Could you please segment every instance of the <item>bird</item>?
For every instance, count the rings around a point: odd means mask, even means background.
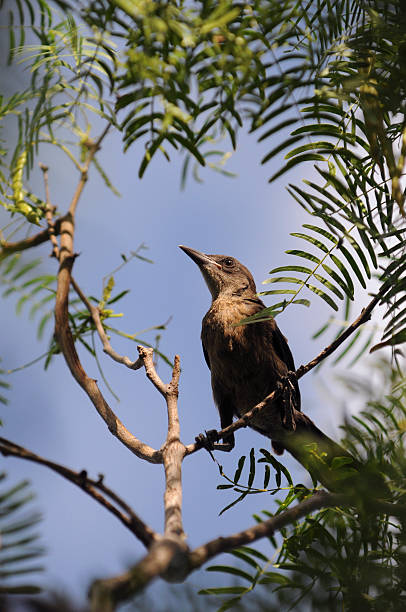
[[[322,463],[330,463],[336,457],[345,457],[344,463],[349,463],[354,466],[356,462],[346,450],[323,433],[301,409],[301,396],[295,373],[294,359],[287,340],[272,317],[248,324],[240,323],[245,319],[263,310],[265,306],[258,296],[254,279],[248,268],[232,256],[224,255],[209,255],[186,246],[178,245],[197,265],[210,291],[212,300],[210,308],[203,318],[201,336],[204,356],[211,373],[211,382],[214,400],[218,410],[222,430],[232,424],[234,417],[240,418],[281,385],[288,391],[288,402],[285,393],[279,393],[278,398],[249,421],[249,427],[271,439],[274,452],[281,455],[285,449],[308,468],[312,461],[309,445],[315,447]],[[223,438],[223,442],[219,444],[216,430],[209,431],[196,437],[196,442],[211,450],[231,451],[235,444],[233,432]],[[314,470],[320,478],[320,469]]]

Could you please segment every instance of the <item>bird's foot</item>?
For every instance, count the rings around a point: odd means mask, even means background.
[[[281,418],[283,427],[290,431],[296,431],[296,424],[294,415],[295,404],[294,399],[296,393],[296,389],[295,385],[296,381],[296,373],[288,370],[288,373],[278,381],[277,386],[281,394],[282,402],[282,409]]]
[[[205,434],[201,433],[195,437],[195,441],[199,448],[203,447],[207,450],[214,450],[216,441],[217,443],[219,439],[216,429],[210,430],[205,430]]]
[[[217,430],[213,429],[211,430],[206,430],[204,434],[202,433],[195,437],[195,441],[199,448],[205,448],[211,455],[211,451],[216,450],[227,452],[231,451],[234,447],[234,439],[221,443],[218,442],[219,438]]]

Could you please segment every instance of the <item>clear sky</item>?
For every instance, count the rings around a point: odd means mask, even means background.
[[[142,152],[135,147],[123,156],[119,135],[111,134],[106,139],[99,157],[122,198],[113,196],[93,168],[77,213],[75,278],[85,293],[100,296],[103,277],[121,263],[120,253],[128,253],[144,242],[150,249],[144,253],[154,264],[132,261],[116,276],[117,290],[132,289],[116,308],[125,315],[119,326],[130,334],[173,318],[162,335],[160,349],[169,356],[180,353],[182,370],[179,401],[182,441],[190,443],[198,433],[220,425],[211,395],[210,378],[200,346],[200,324],[210,302],[209,293],[196,266],[176,247],[180,243],[210,253],[222,253],[238,257],[253,273],[259,290],[270,268],[289,263],[284,251],[299,244],[288,232],[299,231],[305,214],[284,189],[288,181],[298,184],[303,177],[293,171],[271,186],[266,181],[283,161],[280,157],[272,165],[260,166],[261,156],[272,147],[270,142],[256,143],[255,137],[241,133],[238,152],[233,154],[226,167],[238,175],[232,180],[209,170],[202,170],[203,185],[190,178],[184,191],[180,190],[181,159],[175,153],[170,164],[161,158],[153,161],[142,180],[138,180],[138,163]],[[72,378],[61,356],[57,356],[46,373],[42,362],[11,375],[10,405],[0,408],[5,425],[0,434],[42,455],[77,470],[86,469],[92,478],[103,472],[106,483],[124,497],[141,517],[159,532],[163,524],[163,468],[139,461],[110,434],[86,396]],[[116,574],[143,555],[143,548],[116,519],[77,488],[42,467],[11,458],[0,458],[1,469],[7,469],[10,483],[28,476],[37,495],[35,506],[43,513],[42,540],[46,547],[46,573],[38,579],[42,584],[63,587],[82,598],[91,579]],[[253,522],[252,513],[274,508],[272,496],[251,496],[219,518],[218,512],[236,494],[215,490],[220,481],[218,469],[203,449],[184,461],[184,524],[191,546],[245,528]],[[99,345],[99,357],[108,380],[120,399],[119,403],[108,393],[93,360],[79,349],[89,375],[97,379],[113,409],[128,428],[145,442],[159,448],[164,439],[166,423],[165,404],[140,370],[133,372],[103,356]],[[23,365],[44,352],[53,329],[51,324],[42,343],[36,339],[36,323],[29,320],[26,308],[18,318],[14,313],[15,298],[0,301],[2,366],[8,369]],[[310,336],[332,312],[315,296],[310,309],[293,305],[277,321],[289,341],[297,366],[310,360],[327,342],[323,339],[311,342]],[[337,422],[341,420],[343,408],[331,393],[331,366],[327,363],[318,375],[307,375],[302,382],[303,408],[328,434],[338,437]],[[61,211],[66,210],[77,180],[76,171],[52,149],[42,148],[40,159],[50,167],[51,198]],[[240,456],[249,453],[250,447],[270,449],[270,441],[249,430],[238,431],[234,452],[219,457],[226,473],[232,476]],[[37,248],[34,255],[43,256],[43,271],[56,273],[56,261],[49,258],[49,244]],[[114,349],[136,359],[135,344],[113,336]],[[170,369],[161,361],[158,373],[166,380],[170,377]],[[41,195],[42,186],[38,173],[30,183]],[[298,465],[285,454],[282,460],[293,471]],[[322,379],[329,392],[319,393]],[[272,555],[269,545],[262,544],[263,550]],[[209,574],[205,584],[215,581]],[[143,335],[151,342],[154,335]]]

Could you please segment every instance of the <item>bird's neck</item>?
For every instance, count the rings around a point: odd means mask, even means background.
[[[223,287],[212,292],[212,303],[218,300],[237,300],[253,300],[258,299],[256,294],[249,285],[239,286],[234,286]]]
[[[208,315],[210,312],[210,318],[216,321],[234,325],[241,320],[263,309],[264,305],[257,295],[251,291],[240,295],[230,294],[222,292],[213,300]]]

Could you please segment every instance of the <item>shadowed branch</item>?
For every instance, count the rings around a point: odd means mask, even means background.
[[[44,458],[11,441],[4,438],[0,438],[0,453],[6,456],[15,456],[47,467],[79,487],[118,518],[148,549],[156,539],[158,535],[137,516],[127,503],[122,500],[117,494],[104,484],[103,479],[94,480],[88,477],[85,470],[78,472],[72,470],[64,466]]]

